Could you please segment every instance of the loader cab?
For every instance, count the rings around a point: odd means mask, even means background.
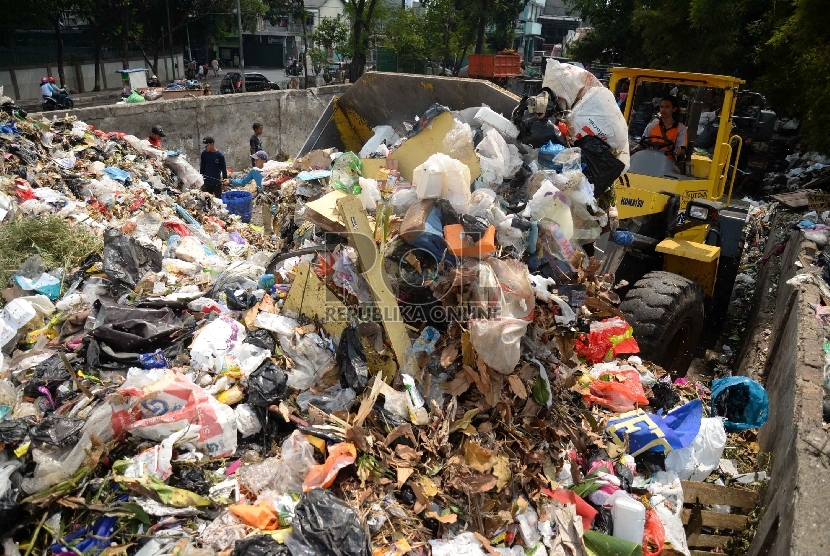
[[[745,82],[735,77],[627,68],[613,68],[609,88],[613,91],[626,91],[626,95],[618,96],[619,104],[629,127],[629,143],[633,147],[641,143],[646,128],[657,116],[661,98],[674,95],[680,103],[676,118],[687,127],[688,144],[685,164],[675,164],[660,151],[647,148],[631,155],[630,167],[623,180],[623,185],[644,192],[673,194],[680,196],[681,210],[692,199],[720,200],[729,189],[733,176],[729,169],[729,161],[741,146],[741,139],[732,137],[732,117],[739,87]],[[697,142],[703,127],[701,121],[705,124],[714,123],[714,135],[710,124],[706,146]],[[620,213],[621,218],[641,216],[624,208]]]

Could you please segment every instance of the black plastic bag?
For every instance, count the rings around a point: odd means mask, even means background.
[[[236,542],[231,556],[291,556],[291,553],[287,546],[278,542],[269,535],[254,535]]]
[[[525,114],[518,125],[520,133],[517,140],[536,149],[538,149],[550,141],[555,144],[568,145],[556,124],[555,119],[551,118],[540,119],[534,114]]]
[[[368,556],[370,553],[367,536],[354,510],[345,502],[326,489],[313,489],[304,495],[296,507],[292,533],[286,538],[286,542],[293,556],[306,555],[354,556]]]
[[[285,372],[270,361],[266,361],[250,375],[248,382],[248,403],[255,406],[263,407],[267,407],[284,399],[288,395],[287,378]]]
[[[107,304],[101,304],[96,317],[92,335],[97,339],[105,342],[117,352],[138,353],[150,352],[160,347],[166,347],[172,335],[183,329],[183,323],[170,308],[156,309],[143,309]]]
[[[356,327],[349,327],[342,333],[336,354],[337,363],[340,369],[340,383],[343,388],[351,388],[356,392],[363,392],[369,380],[368,364],[358,331]]]
[[[113,228],[107,228],[104,233],[103,264],[104,272],[116,287],[134,289],[148,271],[157,272],[161,270],[162,255],[156,248],[142,246],[132,238]]]
[[[613,520],[611,510],[602,506],[593,506],[598,512],[590,528],[595,531],[609,536],[613,536]]]
[[[243,311],[249,309],[258,303],[258,301],[254,295],[246,290],[229,287],[224,289],[227,300],[227,305],[229,309],[237,311]]]
[[[208,495],[211,485],[206,479],[204,470],[200,468],[190,467],[184,467],[175,475],[176,485],[179,488],[184,489],[204,496]]]
[[[81,431],[85,423],[83,419],[70,418],[52,413],[50,413],[38,423],[29,428],[29,435],[33,441],[61,447],[75,444],[79,440]]]
[[[25,384],[23,392],[25,396],[35,398],[42,395],[38,388],[44,386],[53,393],[63,383],[71,379],[70,375],[61,358],[57,354],[35,366],[32,378]]]
[[[620,176],[625,168],[624,163],[617,159],[608,145],[598,137],[588,135],[576,141],[575,146],[581,148],[581,160],[586,166],[584,173],[587,178],[594,186],[594,194],[597,199],[606,192]]]
[[[20,442],[25,438],[29,431],[30,421],[24,418],[0,421],[0,444],[14,445]]]
[[[28,515],[27,512],[21,511],[20,503],[24,496],[22,485],[23,478],[20,472],[22,468],[18,467],[10,476],[10,485],[6,490],[0,493],[0,521],[3,525],[3,533],[10,531],[16,524]],[[7,462],[6,465],[12,465]]]
[[[276,345],[276,341],[271,332],[265,329],[257,329],[248,333],[244,342],[269,351],[273,353]]]
[[[661,408],[668,412],[680,403],[680,397],[675,391],[671,384],[662,382],[658,382],[652,385],[652,396],[649,400],[649,406],[656,410]]]

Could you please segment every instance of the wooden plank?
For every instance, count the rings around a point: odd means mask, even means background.
[[[706,527],[712,527],[720,529],[724,529],[741,530],[745,528],[747,523],[747,516],[735,514],[726,514],[713,511],[702,510],[702,525]],[[682,521],[685,526],[688,522],[692,510],[684,508],[682,516]]]
[[[755,507],[759,495],[753,491],[710,484],[701,482],[681,481],[681,485],[684,492],[684,504],[694,504],[696,500],[703,504],[709,505],[718,504],[728,505],[747,509],[751,509]]]
[[[813,189],[804,189],[790,193],[786,193],[769,196],[771,199],[779,202],[785,206],[794,209],[807,207],[809,202],[808,197],[808,193],[821,193],[821,191]]]
[[[349,243],[358,253],[363,273],[370,287],[378,314],[382,322],[400,368],[406,360],[406,353],[411,345],[397,300],[390,288],[383,264],[383,258],[379,252],[363,205],[359,198],[353,195],[349,195],[336,201],[349,233]]]
[[[711,535],[701,534],[694,540],[690,541],[690,546],[709,548],[713,548],[717,547],[724,548],[732,538],[731,536]]]

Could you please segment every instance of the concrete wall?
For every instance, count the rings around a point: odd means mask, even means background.
[[[760,429],[758,440],[762,451],[772,453],[771,478],[762,503],[764,512],[749,551],[750,556],[770,556],[830,554],[830,530],[826,526],[828,488],[830,484],[830,469],[824,465],[815,448],[825,445],[829,437],[822,427],[823,330],[816,318],[815,306],[821,303],[821,297],[815,285],[790,286],[785,283],[799,271],[794,262],[809,260],[816,252],[815,245],[803,239],[801,232],[795,231],[791,235],[777,267],[766,267],[759,273],[758,290],[760,300],[772,314],[772,321],[754,320],[750,336],[767,336],[768,357],[754,368],[750,365],[741,368],[743,374],[752,374],[764,382],[770,399],[769,421]],[[766,299],[770,288],[777,286],[777,296],[772,300]],[[774,225],[769,237],[774,238],[777,229]],[[775,247],[770,240],[768,252]]]
[[[167,135],[163,143],[165,148],[181,150],[194,165],[198,165],[202,137],[211,136],[216,140],[216,147],[225,153],[229,166],[235,170],[243,170],[250,167],[249,142],[254,121],[264,124],[264,132],[261,138],[265,149],[272,158],[281,153],[292,157],[297,154],[331,99],[345,91],[348,85],[337,85],[303,90],[291,90],[188,98],[132,104],[123,104],[77,109],[70,112],[79,119],[105,131],[120,131],[142,138],[148,137],[152,125],[162,125]]]

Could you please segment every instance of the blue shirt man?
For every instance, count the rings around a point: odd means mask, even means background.
[[[251,155],[254,165],[245,176],[230,181],[231,185],[239,187],[240,186],[244,186],[252,180],[256,183],[258,191],[262,192],[262,178],[263,180],[262,170],[264,163],[268,161],[268,154],[264,151],[261,150]]]
[[[200,163],[200,172],[204,179],[204,184],[202,190],[210,193],[216,197],[221,198],[222,190],[222,181],[227,180],[228,174],[224,154],[216,149],[215,144],[215,140],[211,137],[205,137],[203,141],[205,148],[201,154]]]

